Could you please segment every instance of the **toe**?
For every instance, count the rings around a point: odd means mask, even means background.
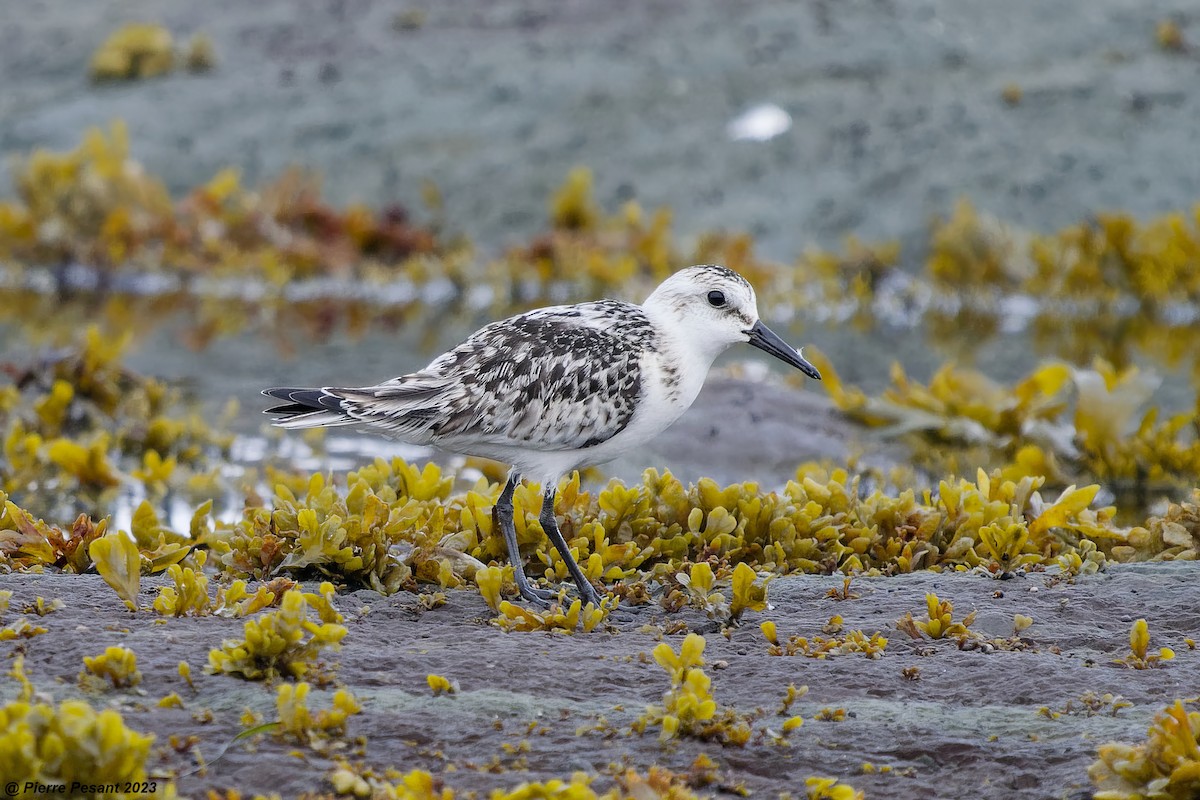
[[[547,590],[537,588],[527,585],[520,587],[520,593],[523,599],[532,604],[545,608],[549,608],[551,604],[551,600],[555,597],[554,593]]]

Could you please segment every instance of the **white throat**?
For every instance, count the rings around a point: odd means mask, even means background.
[[[664,356],[679,364],[687,364],[690,371],[700,374],[702,380],[717,357],[727,350],[734,343],[713,335],[714,331],[700,324],[693,318],[681,315],[674,309],[647,302],[643,309],[654,326],[662,344],[661,349]]]
[[[646,306],[645,310],[656,330],[660,346],[650,369],[664,409],[672,409],[670,420],[663,420],[664,428],[692,404],[702,388],[712,364],[719,355],[727,349],[728,345],[705,335],[679,320],[671,310]]]

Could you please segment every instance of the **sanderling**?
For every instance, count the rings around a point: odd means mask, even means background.
[[[523,475],[544,487],[540,524],[563,559],[584,601],[599,604],[599,595],[577,565],[556,523],[554,503],[558,481],[573,470],[610,460],[665,430],[693,403],[715,358],[735,343],[748,342],[819,380],[818,370],[760,321],[753,289],[743,277],[722,266],[704,265],[685,268],[665,280],[642,305],[610,300],[542,308],[487,325],[423,369],[373,386],[354,388],[271,388],[263,393],[286,402],[265,411],[280,417],[274,424],[285,428],[360,425],[399,440],[504,462],[513,466],[495,507],[521,596],[533,603],[546,604],[555,594],[531,585],[522,565],[513,520],[513,492]]]

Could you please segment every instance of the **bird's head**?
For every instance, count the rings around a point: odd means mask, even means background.
[[[726,267],[714,265],[701,265],[683,269],[666,279],[643,304],[647,312],[663,318],[689,346],[714,358],[733,344],[746,342],[799,369],[810,377],[820,380],[819,371],[798,352],[762,323],[759,317],[755,292],[745,278]]]

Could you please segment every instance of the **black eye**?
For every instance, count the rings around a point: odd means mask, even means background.
[[[726,303],[725,295],[720,291],[709,291],[707,298],[708,302],[714,307],[718,308],[723,307]]]

